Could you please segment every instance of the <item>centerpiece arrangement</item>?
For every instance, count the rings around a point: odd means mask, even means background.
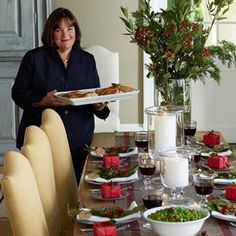
[[[225,16],[234,0],[220,0],[216,1],[210,0],[207,1],[207,10],[211,21],[209,25],[204,25],[203,18],[200,8],[201,0],[185,1],[187,0],[173,0],[171,7],[166,10],[161,9],[159,12],[155,12],[151,9],[150,0],[141,0],[139,10],[129,13],[127,8],[121,7],[123,17],[120,17],[125,25],[132,42],[137,44],[143,51],[149,55],[150,61],[146,66],[148,72],[147,77],[154,78],[156,88],[161,96],[161,103],[157,105],[170,105],[185,106],[185,111],[190,108],[190,96],[189,91],[190,81],[200,80],[205,83],[206,78],[210,77],[218,83],[220,82],[220,70],[217,64],[218,60],[229,67],[233,64],[236,64],[236,46],[231,42],[224,40],[217,42],[217,45],[209,45],[208,39],[215,22],[225,19]]]

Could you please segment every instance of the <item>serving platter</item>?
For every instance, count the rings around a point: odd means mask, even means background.
[[[81,105],[96,104],[96,103],[109,102],[119,101],[120,100],[127,99],[136,95],[139,93],[139,90],[135,90],[130,92],[122,92],[114,94],[103,95],[97,96],[92,96],[77,98],[71,98],[65,97],[65,94],[75,91],[86,92],[93,92],[98,89],[103,89],[101,88],[93,88],[93,89],[73,90],[69,91],[57,92],[54,94],[55,96],[61,99],[69,105],[77,106]]]

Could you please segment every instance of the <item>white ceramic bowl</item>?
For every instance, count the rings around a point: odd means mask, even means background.
[[[201,219],[193,221],[181,222],[167,222],[152,220],[147,217],[152,213],[153,213],[162,209],[173,207],[180,207],[178,206],[164,206],[162,207],[158,207],[146,210],[144,213],[144,217],[146,221],[148,221],[151,225],[154,231],[160,236],[175,236],[177,235],[192,236],[196,235],[199,232],[203,225],[205,221],[210,215],[209,211],[205,210],[207,209],[193,207],[187,206],[180,206],[182,207],[189,208],[205,212],[205,217]]]

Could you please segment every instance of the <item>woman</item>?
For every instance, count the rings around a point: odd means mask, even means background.
[[[29,51],[24,56],[12,89],[12,97],[14,101],[19,107],[23,109],[23,115],[20,124],[17,139],[17,148],[21,148],[23,144],[25,130],[27,126],[32,125],[40,126],[41,122],[41,115],[43,110],[49,107],[57,111],[63,121],[67,134],[72,156],[73,163],[77,179],[79,181],[82,170],[87,153],[85,150],[85,144],[90,145],[93,136],[94,128],[94,114],[101,119],[106,119],[110,113],[109,109],[105,104],[101,104],[77,106],[69,106],[54,96],[55,91],[59,91],[83,89],[99,87],[100,83],[96,68],[94,57],[80,48],[80,44],[81,34],[79,26],[75,17],[68,9],[58,8],[52,12],[47,21],[42,36],[42,40],[43,46]]]

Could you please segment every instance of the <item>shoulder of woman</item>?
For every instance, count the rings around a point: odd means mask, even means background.
[[[41,55],[47,53],[48,50],[45,48],[47,47],[41,46],[30,50],[26,52],[25,57],[33,57]]]

